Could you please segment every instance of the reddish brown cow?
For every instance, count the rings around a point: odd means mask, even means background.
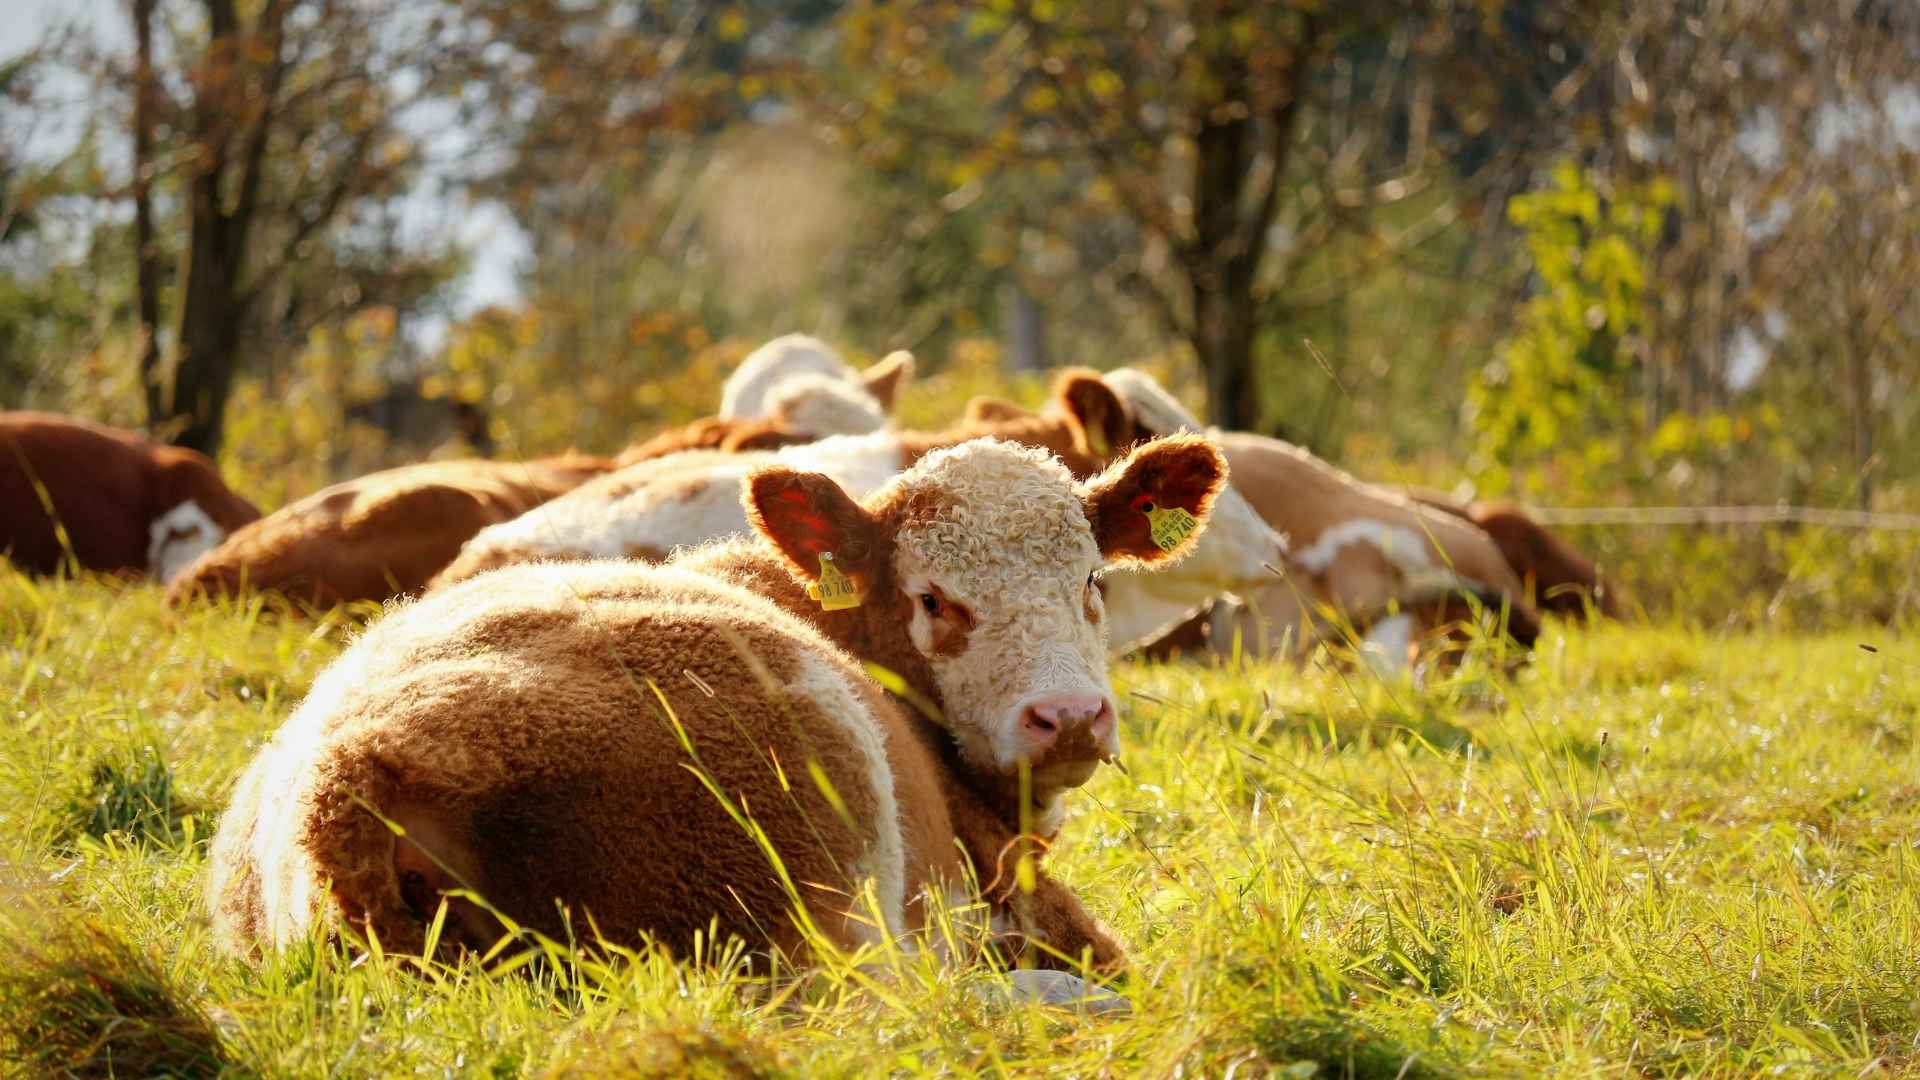
[[[173,606],[195,597],[233,595],[246,588],[272,590],[316,608],[363,600],[380,601],[416,592],[455,555],[469,538],[487,526],[506,521],[613,468],[610,460],[581,454],[524,462],[469,460],[426,463],[386,470],[331,486],[289,505],[233,534],[182,572],[169,587],[166,601]]]
[[[1466,505],[1436,492],[1414,489],[1407,493],[1418,502],[1474,523],[1491,537],[1503,556],[1536,600],[1536,605],[1544,610],[1576,618],[1587,617],[1589,597],[1600,614],[1617,619],[1623,616],[1617,588],[1603,579],[1595,565],[1514,503],[1503,501],[1476,501]]]
[[[210,460],[195,451],[156,443],[138,434],[46,412],[0,412],[0,550],[30,573],[49,574],[58,571],[69,549],[80,568],[105,572],[145,572],[162,582],[235,530],[259,518],[259,510],[228,488]]]

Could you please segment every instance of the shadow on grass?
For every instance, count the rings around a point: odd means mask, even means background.
[[[71,847],[84,837],[103,841],[111,837],[168,849],[205,842],[211,835],[204,808],[179,795],[171,769],[155,750],[148,749],[117,760],[96,761],[87,786],[69,798],[58,840],[62,847]]]
[[[169,983],[156,958],[90,919],[43,920],[15,915],[0,926],[6,940],[0,962],[0,1067],[10,1075],[95,1077],[214,1076],[234,1068],[212,1019]]]
[[[1331,1015],[1269,1018],[1253,1031],[1254,1046],[1277,1069],[1272,1075],[1359,1080],[1410,1080],[1456,1076],[1457,1072],[1352,1018]]]
[[[564,1060],[541,1075],[550,1078],[608,1077],[623,1080],[661,1080],[684,1077],[696,1080],[772,1080],[798,1075],[794,1067],[767,1040],[704,1023],[697,1025],[673,1025],[644,1028],[631,1024],[619,1024],[608,1030],[574,1038],[561,1048]]]
[[[1350,1017],[1314,1017],[1272,1017],[1254,1028],[1254,1046],[1275,1068],[1274,1076],[1310,1076],[1348,1080],[1410,1080],[1454,1076],[1458,1072]]]

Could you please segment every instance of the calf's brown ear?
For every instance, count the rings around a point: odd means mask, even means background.
[[[968,426],[982,426],[1011,421],[1028,419],[1036,414],[1016,403],[1004,399],[981,396],[972,398],[968,401],[963,414],[963,423]]]
[[[1174,560],[1190,551],[1204,527],[1216,496],[1225,487],[1228,471],[1226,460],[1215,445],[1200,435],[1178,434],[1148,441],[1090,481],[1083,488],[1086,511],[1101,552],[1108,561],[1126,564],[1156,564]]]
[[[875,576],[880,549],[878,524],[829,477],[816,473],[804,473],[777,465],[753,471],[745,480],[743,500],[751,525],[771,542],[802,580],[813,583],[821,578],[823,557],[864,592]]]
[[[860,380],[867,392],[879,402],[883,410],[890,413],[894,410],[900,389],[912,378],[916,363],[912,354],[904,350],[896,350],[860,373]]]
[[[1135,442],[1138,436],[1131,412],[1120,398],[1090,369],[1069,369],[1056,378],[1054,400],[1072,428],[1077,450],[1100,460],[1108,459]]]

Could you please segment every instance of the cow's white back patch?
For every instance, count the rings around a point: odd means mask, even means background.
[[[1320,534],[1311,544],[1294,550],[1293,559],[1300,566],[1314,574],[1326,573],[1342,548],[1355,543],[1370,544],[1378,550],[1390,564],[1406,575],[1433,569],[1435,565],[1425,535],[1407,527],[1378,520],[1362,518],[1340,522]]]
[[[186,500],[152,521],[149,528],[150,538],[147,563],[149,573],[163,585],[202,554],[218,545],[225,538],[225,531],[211,519],[194,500]]]

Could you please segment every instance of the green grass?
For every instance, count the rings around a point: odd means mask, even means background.
[[[168,615],[150,587],[38,582],[0,572],[0,1071],[25,1075],[388,1075],[855,1076],[1057,1071],[1079,1075],[1308,1076],[1755,1074],[1848,1075],[1920,1071],[1920,750],[1920,643],[1884,627],[1831,635],[1725,634],[1665,625],[1551,632],[1532,664],[1509,678],[1476,661],[1420,690],[1334,667],[1121,667],[1126,771],[1104,770],[1079,796],[1053,865],[1130,946],[1132,1016],[1094,1018],[997,1002],[984,966],[945,970],[928,956],[899,961],[877,979],[824,971],[771,988],[740,973],[647,957],[564,957],[495,979],[471,964],[417,976],[401,963],[315,942],[253,966],[218,954],[199,906],[206,838],[239,770],[340,646],[340,629],[233,608]]]

